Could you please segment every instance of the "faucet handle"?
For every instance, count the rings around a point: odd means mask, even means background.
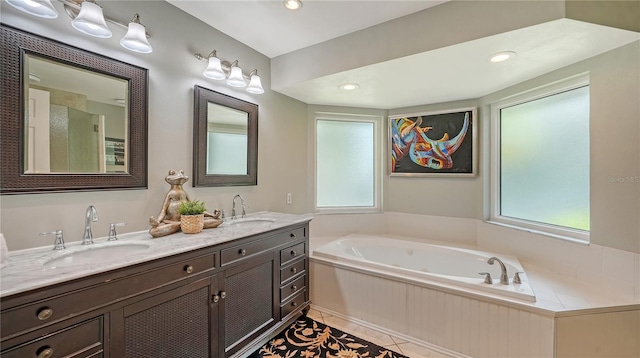
[[[111,223],[110,225],[108,239],[107,241],[113,241],[117,240],[117,236],[116,229],[117,226],[126,226],[127,224],[126,222],[122,222],[120,223]]]
[[[488,272],[480,272],[479,274],[481,275],[485,275],[484,283],[488,284],[492,284],[493,282],[492,277],[491,279],[491,274]]]
[[[221,214],[220,218],[223,219],[225,219],[226,216],[225,209],[221,209]]]
[[[38,235],[42,236],[51,235],[55,235],[54,246],[53,250],[61,250],[66,248],[64,244],[63,234],[63,230],[62,229],[58,229],[58,230],[51,232],[43,232]]]
[[[513,279],[513,283],[516,284],[520,284],[522,283],[521,279],[520,274],[524,274],[526,272],[522,271],[517,271],[519,272],[516,272]]]

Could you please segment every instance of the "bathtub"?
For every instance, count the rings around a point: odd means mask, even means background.
[[[535,302],[536,298],[525,274],[521,274],[521,284],[512,283],[515,272],[524,272],[519,260],[512,256],[444,246],[358,234],[350,234],[313,250],[314,257],[354,266],[366,268],[435,286],[442,286],[468,292]],[[486,261],[493,256],[500,258],[506,266],[510,281],[509,285],[503,285],[499,281],[501,271],[499,264],[489,265]],[[490,272],[493,279],[493,284],[484,283],[484,276],[479,272]]]

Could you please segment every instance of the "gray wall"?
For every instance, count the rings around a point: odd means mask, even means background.
[[[149,229],[148,216],[157,216],[169,186],[164,180],[168,171],[183,169],[190,177],[192,169],[193,86],[198,85],[230,95],[259,105],[259,173],[257,186],[225,188],[192,188],[190,181],[185,188],[191,196],[205,201],[209,209],[220,208],[230,209],[233,195],[240,193],[246,198],[250,212],[265,210],[298,213],[306,212],[306,150],[290,150],[306,147],[306,104],[297,101],[270,90],[270,61],[266,56],[227,36],[163,1],[102,1],[104,12],[127,23],[137,11],[152,37],[150,41],[155,51],[150,54],[137,54],[124,49],[118,44],[126,29],[110,24],[114,36],[110,39],[99,39],[84,35],[73,29],[61,3],[53,1],[59,13],[59,18],[50,20],[22,14],[2,1],[0,10],[2,23],[149,69],[149,189],[145,190],[16,195],[1,195],[0,230],[6,237],[9,251],[37,246],[49,245],[50,237],[37,236],[40,232],[63,228],[67,242],[80,240],[83,232],[85,210],[89,204],[97,207],[100,220],[92,226],[95,237],[107,236],[109,223],[126,221],[129,225],[120,229],[122,233]],[[206,79],[202,75],[206,62],[195,60],[194,52],[208,53],[215,48],[220,57],[232,61],[237,58],[247,73],[256,67],[260,73],[265,91],[264,95],[251,95],[241,90],[236,90],[220,82]],[[286,192],[292,192],[294,200],[292,205],[286,205]]]

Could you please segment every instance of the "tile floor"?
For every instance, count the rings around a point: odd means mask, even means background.
[[[412,358],[447,358],[447,356],[411,342],[409,342],[405,339],[389,335],[385,333],[371,329],[335,316],[313,309],[308,312],[308,317],[332,327],[366,340],[378,345],[402,354]]]

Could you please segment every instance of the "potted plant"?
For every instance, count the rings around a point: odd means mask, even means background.
[[[204,202],[197,200],[191,201],[185,201],[180,204],[179,211],[181,216],[180,223],[181,230],[185,233],[189,234],[198,233],[202,231],[204,226],[204,213],[206,210]]]

